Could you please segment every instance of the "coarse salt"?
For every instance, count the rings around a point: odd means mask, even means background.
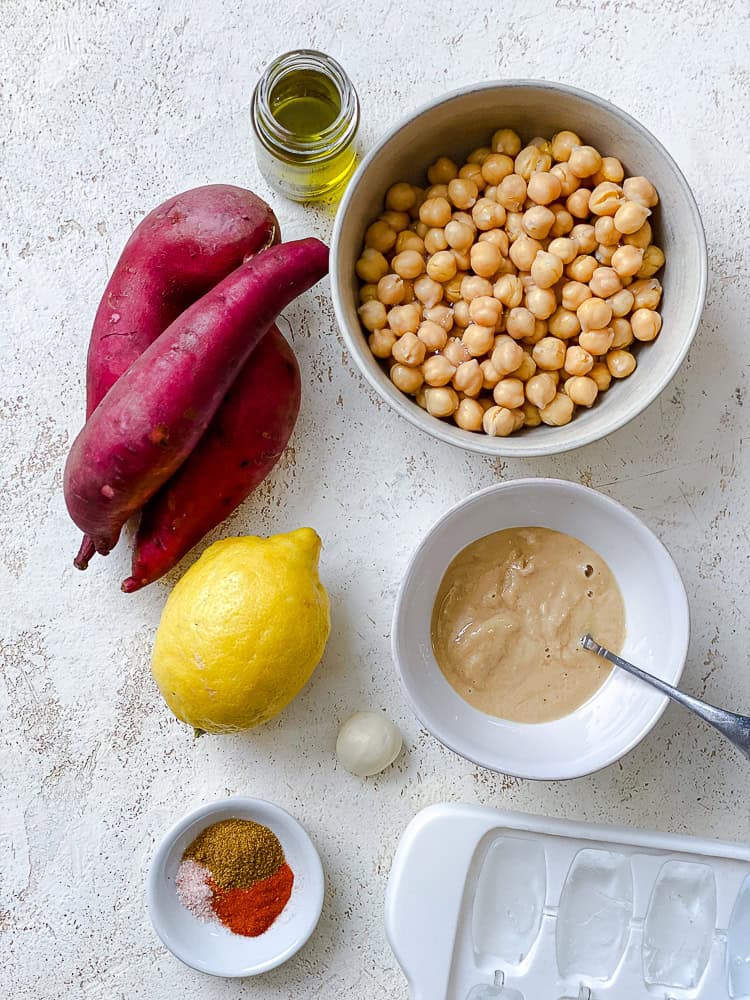
[[[175,880],[177,895],[183,905],[200,920],[206,921],[217,920],[212,904],[213,892],[209,883],[210,873],[207,868],[191,859],[181,861]]]

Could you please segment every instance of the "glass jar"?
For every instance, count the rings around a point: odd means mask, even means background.
[[[269,184],[281,194],[295,201],[321,200],[343,186],[357,164],[354,143],[359,123],[359,101],[350,80],[340,65],[333,58],[314,50],[298,50],[281,55],[266,68],[253,93],[252,110],[256,157],[260,169]]]

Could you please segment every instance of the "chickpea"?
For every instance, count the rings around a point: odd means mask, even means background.
[[[542,250],[542,246],[540,242],[525,235],[521,235],[511,246],[509,252],[510,259],[519,270],[529,272],[537,253]]]
[[[363,252],[356,264],[355,270],[358,276],[363,282],[376,283],[390,270],[387,260],[381,252],[373,248],[368,247]]]
[[[533,285],[526,288],[525,299],[525,305],[529,312],[533,314],[536,320],[547,320],[555,311],[557,307],[557,299],[554,291],[550,288],[546,289]]]
[[[590,280],[589,285],[594,295],[604,299],[608,298],[612,296],[622,289],[622,282],[619,275],[612,267],[597,267]]]
[[[537,145],[530,144],[521,150],[515,159],[515,172],[528,181],[533,173],[549,171],[552,164],[552,159],[550,154],[541,149]]]
[[[359,300],[361,305],[378,298],[377,285],[370,283],[361,286],[359,290]]]
[[[577,245],[579,254],[585,255],[591,253],[596,247],[598,243],[595,233],[595,226],[584,223],[579,223],[570,231],[569,238],[573,240]]]
[[[595,363],[593,367],[589,373],[589,377],[593,379],[597,385],[600,392],[606,391],[611,384],[612,378],[606,363],[600,361]]]
[[[634,308],[639,309],[643,308],[650,309],[656,309],[661,299],[662,289],[660,281],[655,278],[646,278],[633,282],[629,287],[630,292],[634,297]]]
[[[536,171],[528,178],[527,187],[527,195],[531,200],[540,205],[548,205],[561,196],[562,186],[560,180],[556,175],[545,171]]]
[[[492,149],[488,146],[481,146],[472,151],[467,158],[467,162],[481,166],[490,155],[492,155]]]
[[[479,357],[487,353],[492,349],[494,341],[494,326],[488,327],[480,325],[476,323],[471,323],[465,330],[462,337],[463,342],[472,357]]]
[[[453,256],[457,266],[457,269],[463,271],[468,271],[471,267],[471,262],[470,253],[465,252],[461,252],[451,249],[450,251]]]
[[[466,346],[460,338],[449,338],[443,350],[443,354],[456,368],[463,363],[471,360],[471,356]]]
[[[554,399],[556,392],[556,383],[553,377],[547,372],[535,375],[526,383],[525,390],[525,394],[528,401],[538,408],[542,408],[547,405]]]
[[[408,212],[385,211],[380,217],[380,220],[390,226],[392,230],[398,234],[408,229],[411,220]]]
[[[445,235],[444,229],[438,228],[429,229],[424,238],[424,244],[426,253],[432,255],[440,252],[446,250],[448,244]]]
[[[464,329],[469,326],[472,321],[468,301],[461,299],[453,306],[454,323],[454,327]]]
[[[491,357],[491,363],[494,369],[501,377],[515,371],[521,363],[524,355],[523,348],[508,335],[499,335],[495,339]]]
[[[608,351],[612,344],[614,337],[614,332],[612,327],[608,327],[601,329],[583,330],[579,336],[579,345],[594,356],[602,356]]]
[[[511,409],[515,409],[522,406],[525,399],[524,384],[519,378],[507,377],[497,383],[493,391],[493,398],[496,404]]]
[[[659,271],[665,262],[665,256],[662,250],[658,247],[654,245],[649,245],[643,254],[642,264],[636,273],[638,278],[650,278]]]
[[[615,350],[627,347],[632,343],[634,338],[630,321],[623,317],[614,318],[611,325],[614,335],[610,348],[611,350]]]
[[[360,306],[358,310],[358,314],[362,325],[365,329],[371,332],[386,327],[386,309],[382,302],[375,299],[367,302]]]
[[[456,369],[442,354],[435,354],[426,358],[422,366],[422,372],[426,383],[431,386],[443,386],[448,384],[454,376]]]
[[[562,130],[554,135],[551,141],[551,151],[555,160],[567,163],[573,149],[581,145],[581,140],[577,134],[568,130]]]
[[[563,340],[568,340],[578,335],[580,331],[580,323],[575,312],[560,306],[553,313],[549,318],[548,327],[551,334],[556,337]]]
[[[532,335],[523,339],[523,343],[531,348],[548,335],[548,324],[546,320],[536,318],[534,329]]]
[[[651,213],[650,209],[639,203],[631,201],[625,201],[617,210],[614,217],[615,225],[619,232],[627,235],[632,234],[640,229]]]
[[[404,296],[401,304],[408,304],[416,302],[416,297],[414,293],[414,283],[410,280],[404,280],[403,283]]]
[[[561,299],[563,308],[569,310],[576,311],[582,302],[592,297],[592,293],[587,284],[579,281],[568,281],[562,286]]]
[[[425,192],[425,200],[433,198],[441,198],[448,199],[448,187],[447,183],[442,183],[433,185],[427,188]]]
[[[642,265],[644,254],[644,250],[632,246],[627,245],[616,248],[612,258],[612,266],[619,276],[631,277],[637,273]]]
[[[602,165],[602,157],[594,147],[585,145],[580,145],[572,147],[568,159],[569,165],[573,173],[580,178],[587,178],[592,176],[598,172]]]
[[[541,423],[541,418],[539,409],[530,402],[526,402],[523,407],[524,421],[524,425],[528,427],[538,427]]]
[[[412,227],[414,232],[424,240],[424,236],[425,237],[430,228],[428,225],[421,221],[417,221]]]
[[[519,379],[523,382],[527,382],[532,377],[536,374],[537,366],[530,353],[524,352],[523,358],[520,365],[511,373],[513,377]]]
[[[487,327],[495,327],[499,320],[502,313],[502,304],[493,296],[480,296],[472,300],[469,307],[469,312],[473,321]]]
[[[427,198],[420,207],[419,214],[420,221],[431,228],[444,228],[451,219],[451,205],[446,197],[439,196]]]
[[[457,164],[447,157],[441,156],[430,165],[427,170],[427,177],[431,185],[442,184],[446,184],[458,175],[458,168]]]
[[[635,233],[623,236],[622,242],[627,245],[631,245],[646,250],[652,241],[652,227],[647,220]]]
[[[561,182],[561,196],[566,198],[581,186],[581,180],[574,175],[567,162],[558,162],[549,171],[556,176]]]
[[[427,261],[426,268],[428,276],[436,282],[446,282],[453,278],[457,271],[457,267],[455,258],[451,252],[447,250],[442,250],[433,254]]]
[[[487,296],[492,294],[492,285],[486,278],[476,275],[467,275],[462,279],[461,286],[461,297],[469,303],[475,298],[482,296]]]
[[[510,242],[507,234],[503,229],[498,228],[481,232],[479,236],[479,242],[489,242],[497,246],[503,257],[508,257]]]
[[[515,429],[515,418],[509,409],[495,405],[486,410],[483,415],[483,427],[486,434],[493,437],[498,436],[509,436]]]
[[[481,277],[486,278],[492,277],[497,271],[501,263],[502,257],[500,249],[492,243],[487,241],[482,241],[473,245],[470,252],[471,266],[475,273]]]
[[[425,389],[425,401],[427,411],[433,416],[440,418],[444,418],[452,415],[458,407],[459,403],[459,399],[457,394],[452,388],[446,387],[430,387]]]
[[[460,402],[458,407],[453,416],[456,424],[462,429],[469,431],[478,431],[482,430],[482,424],[484,413],[482,406],[475,399],[469,398],[464,398]]]
[[[622,183],[624,176],[624,169],[621,162],[618,158],[609,156],[603,157],[601,166],[593,178],[595,184],[599,184],[605,182],[610,182],[618,184]]]
[[[390,378],[394,385],[403,392],[413,395],[417,393],[422,386],[423,382],[423,376],[420,369],[397,363],[392,366],[389,373]]]
[[[474,240],[474,227],[462,222],[452,219],[445,227],[444,231],[446,240],[449,246],[462,252],[469,250]]]
[[[396,274],[387,274],[381,278],[376,287],[376,291],[379,302],[385,305],[398,305],[403,301],[404,293],[404,283],[402,278]]]
[[[653,309],[639,308],[634,311],[630,317],[630,321],[634,338],[640,341],[647,342],[654,340],[660,331],[662,323],[661,315]]]
[[[556,254],[541,250],[536,255],[531,266],[531,276],[537,287],[541,289],[549,289],[558,282],[563,274],[563,262]]]
[[[446,332],[450,332],[453,326],[453,311],[449,306],[441,305],[435,306],[424,308],[424,320],[437,324]]]
[[[564,207],[552,205],[551,207],[555,216],[555,220],[550,230],[549,235],[553,239],[565,236],[573,230],[574,222],[573,216]]]
[[[480,363],[480,368],[483,376],[482,389],[488,389],[493,388],[502,377],[501,373],[497,371],[489,358]]]
[[[491,142],[492,150],[496,153],[501,153],[509,157],[513,157],[517,156],[521,148],[521,142],[520,138],[516,132],[508,128],[504,128],[497,131],[493,134]]]
[[[423,274],[414,281],[414,292],[416,299],[423,303],[424,306],[429,307],[435,306],[440,302],[443,296],[443,288],[441,282],[428,275]],[[428,272],[430,267],[430,262],[428,262]],[[431,261],[436,259],[432,256]]]
[[[555,220],[554,213],[548,208],[540,204],[529,209],[523,214],[521,224],[524,231],[527,235],[535,239],[540,240],[546,238]]]
[[[610,246],[618,246],[622,234],[617,229],[612,218],[608,216],[603,216],[598,218],[594,226],[594,233],[596,240],[599,245]]]
[[[416,193],[410,184],[403,182],[398,182],[390,187],[386,194],[385,200],[386,208],[391,211],[402,212],[408,212],[414,205],[416,201]]]
[[[419,209],[425,198],[425,192],[423,188],[416,185],[410,185],[414,194],[415,198],[414,204],[408,210],[410,215],[413,220],[418,220],[419,214]]]
[[[574,345],[567,348],[564,366],[565,372],[572,376],[583,376],[588,374],[593,367],[594,363],[593,356],[583,348],[578,345]]]
[[[596,382],[592,378],[585,376],[574,376],[565,381],[564,390],[573,403],[580,406],[589,407],[594,403],[598,395],[599,390]]]
[[[525,417],[524,410],[521,408],[511,411],[514,419],[514,430],[518,430],[524,425]]]
[[[471,179],[461,178],[454,178],[448,185],[448,198],[456,208],[462,210],[469,209],[475,204],[479,194],[477,186]]]
[[[550,403],[540,410],[540,416],[543,423],[550,426],[561,426],[569,423],[573,415],[574,407],[574,403],[567,394],[558,392]]]
[[[505,274],[497,280],[493,288],[493,296],[508,308],[513,308],[520,305],[523,297],[523,286],[519,278],[515,275]]]
[[[477,201],[472,210],[472,219],[477,229],[484,231],[493,229],[504,224],[506,220],[506,211],[504,207],[491,199],[482,197]]]
[[[525,179],[515,172],[505,177],[500,183],[497,188],[496,198],[498,203],[508,211],[521,212],[526,198],[527,188]]]
[[[605,267],[609,267],[616,248],[615,246],[611,245],[610,246],[600,245],[596,250],[594,255],[599,264]]]
[[[636,367],[636,359],[633,354],[625,350],[613,350],[606,357],[606,365],[612,377],[618,379],[627,377],[632,374]]]
[[[423,239],[414,232],[409,229],[398,234],[397,240],[395,246],[395,253],[399,254],[407,250],[412,250],[417,252],[423,254],[425,250]]]
[[[508,212],[506,216],[505,231],[509,239],[509,243],[512,243],[525,234],[523,227],[523,213],[519,212]]]
[[[396,336],[390,329],[380,329],[372,332],[368,338],[368,344],[371,351],[374,356],[381,359],[388,359],[391,355],[392,349],[396,341]]]
[[[622,189],[618,184],[606,181],[597,185],[592,191],[589,200],[589,211],[597,216],[606,217],[614,215],[623,202]]]
[[[532,353],[533,359],[539,368],[545,371],[554,371],[562,368],[564,364],[566,355],[566,345],[563,341],[553,336],[548,336],[541,339],[534,347]]]
[[[566,210],[574,217],[581,219],[587,219],[589,215],[589,210],[588,208],[591,191],[585,187],[580,187],[568,196],[565,203]]]
[[[386,253],[394,247],[397,239],[397,233],[385,221],[379,220],[370,225],[367,229],[365,235],[365,246],[379,251],[382,253]]]
[[[417,391],[414,395],[414,400],[422,409],[426,409],[425,390],[424,384]]]
[[[401,278],[412,279],[416,278],[425,271],[425,262],[421,254],[414,250],[406,250],[394,257],[391,265],[393,269]]]
[[[459,391],[472,398],[478,396],[482,388],[483,382],[483,374],[478,361],[475,358],[461,364],[456,371],[453,381],[454,388]]]
[[[565,268],[567,276],[576,281],[587,283],[591,280],[591,278],[599,263],[595,257],[588,255],[580,255]]]
[[[467,276],[465,272],[457,271],[456,275],[443,285],[443,289],[444,299],[451,303],[455,304],[462,298],[462,294],[461,290],[463,281]]]
[[[388,324],[392,331],[398,336],[408,333],[416,333],[421,321],[421,309],[414,303],[392,307],[387,315]]]
[[[424,343],[426,350],[432,352],[441,350],[445,347],[447,340],[447,332],[442,326],[435,322],[430,320],[425,320],[420,326],[417,332],[418,338]]]
[[[647,208],[651,208],[658,204],[659,199],[655,188],[651,182],[646,178],[642,176],[633,176],[624,181],[623,186],[623,190],[627,199],[640,204]]]
[[[481,166],[482,177],[488,185],[494,186],[499,185],[504,178],[514,172],[514,163],[511,157],[502,153],[493,153],[484,160]]]
[[[415,367],[421,365],[425,359],[426,351],[425,344],[413,332],[406,332],[398,338],[392,349],[392,355],[397,362],[411,367]]]
[[[516,307],[511,309],[506,318],[506,328],[507,332],[515,341],[533,335],[535,321],[535,317],[529,309],[522,307]]]
[[[578,254],[578,246],[577,241],[571,238],[559,237],[552,240],[548,247],[548,253],[557,257],[563,265],[572,262]]]
[[[627,288],[623,288],[607,298],[608,303],[612,309],[612,313],[613,317],[622,317],[627,315],[631,310],[633,306],[634,298],[631,292]]]

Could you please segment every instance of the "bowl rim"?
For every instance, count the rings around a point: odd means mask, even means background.
[[[391,654],[401,687],[416,717],[431,735],[453,752],[474,764],[491,771],[522,779],[546,781],[570,780],[596,773],[623,758],[643,740],[659,721],[671,701],[666,695],[656,700],[652,716],[622,749],[611,750],[603,754],[595,766],[566,765],[556,772],[534,773],[528,771],[521,773],[490,764],[457,748],[455,738],[445,731],[444,725],[428,721],[418,704],[411,686],[407,683],[401,664],[399,633],[399,620],[402,606],[408,590],[419,582],[415,574],[415,562],[428,546],[435,529],[486,495],[501,492],[509,488],[532,488],[563,487],[575,493],[596,496],[596,502],[600,502],[613,513],[651,536],[656,548],[674,572],[679,613],[683,621],[675,643],[679,668],[672,683],[678,685],[686,666],[691,630],[689,601],[680,571],[666,546],[650,527],[629,508],[603,493],[582,484],[563,479],[547,477],[524,477],[495,483],[474,492],[454,504],[431,524],[410,557],[397,592],[391,627]]]
[[[317,848],[301,823],[284,808],[266,799],[248,796],[233,795],[205,803],[185,813],[164,833],[153,853],[146,877],[146,895],[148,914],[155,932],[165,947],[180,961],[193,970],[221,978],[243,978],[255,976],[276,968],[291,958],[308,942],[320,919],[325,895],[325,877]],[[195,822],[206,819],[228,807],[270,813],[284,827],[297,830],[309,854],[309,866],[306,873],[310,878],[309,895],[309,917],[302,930],[293,943],[272,957],[254,964],[241,971],[228,972],[217,967],[212,969],[192,958],[190,952],[177,945],[165,932],[163,923],[155,913],[154,900],[164,892],[163,879],[163,866],[175,841]]]
[[[345,343],[361,374],[378,395],[401,416],[436,439],[473,453],[504,458],[534,458],[572,451],[597,441],[621,429],[641,414],[667,387],[683,363],[696,335],[705,306],[708,278],[708,261],[705,229],[695,197],[684,173],[664,145],[648,128],[619,106],[593,93],[574,86],[543,79],[509,78],[476,83],[457,88],[424,103],[403,116],[378,139],[362,160],[346,188],[337,211],[332,235],[330,281],[335,317]],[[372,370],[364,364],[366,344],[358,327],[355,335],[346,318],[338,269],[339,251],[344,221],[361,180],[383,148],[401,131],[430,110],[457,98],[485,90],[506,89],[533,88],[568,94],[594,105],[624,122],[653,144],[672,169],[695,227],[698,245],[699,269],[695,306],[684,341],[653,388],[638,398],[630,411],[601,431],[594,427],[571,438],[534,441],[533,436],[526,438],[493,438],[483,434],[462,430],[426,413],[390,383],[380,369]]]

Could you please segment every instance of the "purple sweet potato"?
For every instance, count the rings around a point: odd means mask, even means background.
[[[163,576],[206,534],[225,519],[267,476],[280,457],[291,435],[299,411],[301,390],[299,368],[293,351],[277,328],[272,327],[246,362],[208,428],[187,460],[145,506],[135,541],[131,576],[122,583],[122,590],[131,593]]]
[[[74,441],[65,467],[64,492],[70,517],[91,539],[97,552],[107,554],[116,544],[125,521],[144,506],[194,449],[243,365],[283,308],[328,272],[328,248],[317,239],[311,238],[272,247],[238,268],[180,315],[114,384]]]
[[[280,240],[280,227],[272,209],[252,192],[235,186],[215,184],[191,189],[165,201],[140,222],[127,242],[109,280],[94,319],[87,360],[87,419],[117,380],[151,343],[185,310],[249,257]],[[74,564],[84,570],[95,550],[91,540],[85,538]]]

